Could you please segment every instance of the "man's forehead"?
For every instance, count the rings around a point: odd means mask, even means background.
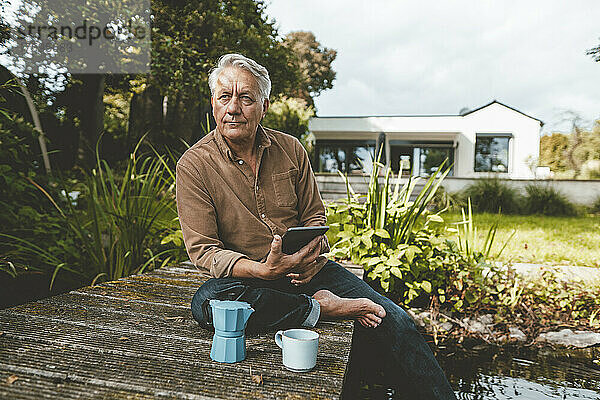
[[[245,68],[235,67],[227,67],[221,71],[217,77],[217,89],[227,89],[235,85],[238,89],[245,88],[245,89],[258,90],[258,84],[256,79],[252,73]]]

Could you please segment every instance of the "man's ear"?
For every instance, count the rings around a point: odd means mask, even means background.
[[[263,103],[263,113],[262,117],[264,118],[268,110],[270,103],[268,99],[265,99]]]

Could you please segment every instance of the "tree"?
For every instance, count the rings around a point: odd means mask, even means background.
[[[540,142],[540,156],[539,163],[540,165],[550,167],[551,171],[558,172],[566,171],[568,168],[566,160],[566,154],[569,144],[569,137],[562,133],[554,133],[550,135],[542,136]]]
[[[168,134],[179,136],[188,142],[196,140],[201,136],[200,125],[204,115],[210,112],[210,94],[207,83],[208,74],[220,56],[227,53],[238,52],[252,58],[263,65],[269,70],[272,83],[272,94],[275,98],[280,94],[289,92],[297,83],[298,77],[290,49],[283,46],[274,25],[264,13],[265,7],[263,0],[247,0],[217,1],[195,0],[184,2],[169,0],[154,0],[153,5],[153,24],[152,63],[151,74],[146,77],[147,89],[154,87],[156,91],[133,96],[130,118],[138,119],[136,104],[142,115],[163,115],[166,103],[161,135]],[[138,98],[144,96],[152,98],[144,100]]]
[[[316,39],[312,32],[301,31],[297,31],[287,34],[284,41],[284,45],[290,49],[294,55],[294,62],[300,74],[300,85],[295,89],[291,93],[293,97],[298,97],[306,101],[309,106],[314,106],[314,97],[316,97],[324,90],[332,88],[336,74],[331,65],[337,55],[337,51],[322,46]]]
[[[596,62],[600,62],[600,43],[599,45],[593,48],[586,51],[586,54],[592,56]]]
[[[308,124],[310,117],[314,116],[314,109],[306,104],[304,100],[295,98],[281,97],[272,103],[265,117],[262,122],[264,126],[290,134],[299,139],[308,132]]]
[[[572,132],[568,134],[558,133],[542,137],[540,143],[540,165],[549,166],[552,171],[562,173],[562,176],[581,178],[585,179],[594,178],[600,173],[598,169],[600,158],[600,120],[596,121],[591,130],[582,127],[579,120],[575,119],[573,122]]]

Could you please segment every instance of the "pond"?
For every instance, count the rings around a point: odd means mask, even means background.
[[[454,347],[448,347],[440,349],[437,356],[459,399],[482,400],[529,399],[533,400],[592,399],[596,400],[600,398],[600,348],[577,350],[565,350],[546,348],[541,349],[522,347],[518,348],[500,349],[489,346],[478,345],[470,350]]]
[[[546,348],[520,347],[501,348],[492,346],[473,343],[469,346],[455,345],[442,346],[436,349],[436,357],[460,400],[564,400],[568,399],[587,400],[600,400],[600,347],[587,349],[571,350]],[[360,399],[395,399],[404,400],[401,389],[391,390],[385,384],[381,384],[383,378],[376,374],[364,376],[360,380],[360,388],[348,397]]]

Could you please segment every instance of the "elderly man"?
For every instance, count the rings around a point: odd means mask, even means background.
[[[177,164],[177,205],[186,248],[192,262],[211,278],[198,289],[191,303],[192,314],[201,326],[211,330],[211,317],[206,305],[209,299],[248,301],[255,310],[248,322],[247,329],[253,331],[275,330],[301,326],[312,327],[320,320],[345,318],[358,320],[357,329],[370,331],[375,344],[386,356],[408,392],[415,392],[414,398],[454,398],[454,394],[429,348],[407,314],[393,302],[377,293],[365,283],[336,263],[321,255],[329,250],[325,236],[316,238],[296,253],[290,255],[282,253],[282,235],[289,227],[326,225],[325,211],[306,151],[295,137],[262,127],[260,122],[268,110],[271,84],[267,70],[256,62],[236,53],[222,56],[209,77],[213,114],[218,127],[185,152]]]

